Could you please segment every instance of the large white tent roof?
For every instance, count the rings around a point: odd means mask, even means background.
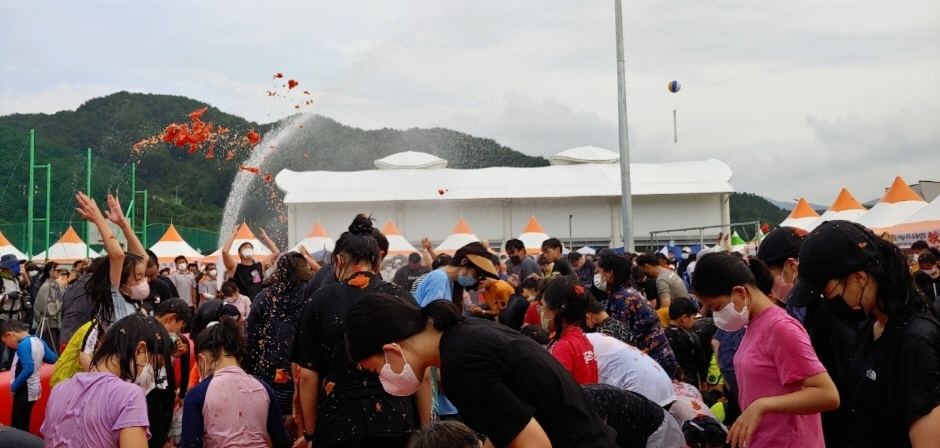
[[[390,156],[374,161],[374,165],[380,170],[401,169],[434,169],[445,168],[448,162],[444,159],[438,157],[428,153],[411,151],[406,151],[390,155]]]
[[[78,260],[88,258],[95,258],[99,256],[97,252],[89,248],[81,239],[71,226],[58,241],[45,251],[38,254],[31,259],[34,261],[52,261],[65,264],[72,263]]]
[[[856,200],[846,188],[843,188],[831,206],[813,223],[804,230],[811,231],[824,222],[838,220],[853,222],[866,213],[867,209]]]
[[[291,249],[293,251],[299,250],[300,246],[304,246],[311,254],[322,250],[333,251],[335,243],[326,231],[320,221],[317,221],[311,231],[307,236]]]
[[[879,202],[865,214],[855,221],[873,230],[881,230],[903,222],[917,212],[926,207],[927,203],[898,176]]]
[[[24,260],[27,258],[25,254],[21,252],[14,246],[10,242],[1,232],[0,235],[0,256],[5,255],[11,254],[16,256],[18,260]]]
[[[390,219],[382,231],[382,234],[389,240],[389,248],[387,256],[409,255],[418,251],[417,249],[404,238],[392,220]]]
[[[896,237],[895,243],[900,247],[907,248],[914,242],[920,240],[924,240],[931,246],[936,247],[940,247],[940,197],[936,198],[926,206],[905,220],[904,222],[891,227],[885,230]]]
[[[564,165],[590,163],[597,163],[612,164],[618,162],[620,158],[619,153],[602,148],[591,146],[583,146],[568,149],[560,152],[549,158],[551,165]]]
[[[190,246],[181,236],[176,229],[174,225],[171,224],[161,239],[149,249],[157,256],[159,264],[164,265],[173,262],[176,257],[183,256],[190,262],[200,261],[205,257]]]
[[[499,167],[467,170],[459,169],[375,170],[352,172],[333,172],[329,171],[301,172],[282,170],[276,177],[277,185],[286,192],[284,202],[288,204],[392,201],[447,200],[523,198],[619,197],[621,193],[619,164],[588,163],[530,168]],[[732,172],[729,166],[717,159],[704,161],[653,164],[631,164],[632,191],[634,195],[654,195],[720,193],[730,193],[734,191],[730,183]]]
[[[454,230],[435,250],[435,252],[440,253],[454,254],[460,248],[472,242],[479,242],[480,240],[473,232],[463,218],[460,218]]]

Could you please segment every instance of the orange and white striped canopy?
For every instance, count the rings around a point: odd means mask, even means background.
[[[46,250],[38,254],[31,259],[34,261],[52,261],[64,264],[70,264],[82,259],[89,258],[95,258],[99,256],[97,252],[89,248],[76,232],[71,225],[58,241]]]
[[[205,257],[190,246],[180,235],[174,225],[171,224],[165,233],[158,242],[149,249],[157,256],[159,264],[163,265],[172,264],[175,258],[179,256],[185,256],[189,262],[197,262],[203,260]]]

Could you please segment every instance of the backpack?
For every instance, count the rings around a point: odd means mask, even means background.
[[[84,371],[79,360],[79,356],[82,351],[86,341],[86,336],[93,325],[95,325],[95,321],[93,320],[86,323],[79,328],[72,337],[54,365],[54,369],[49,380],[50,388],[70,378],[76,374]]]
[[[29,293],[23,292],[18,280],[4,278],[0,280],[0,319],[22,320],[23,311],[31,306],[24,298]]]

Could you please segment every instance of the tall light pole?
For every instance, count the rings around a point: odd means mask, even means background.
[[[634,253],[633,223],[632,218],[632,194],[627,119],[627,113],[625,83],[625,72],[621,0],[615,0],[615,16],[618,86],[619,143],[621,175],[621,187],[622,231],[624,252]]]

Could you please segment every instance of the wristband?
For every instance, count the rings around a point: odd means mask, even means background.
[[[303,433],[303,437],[306,442],[313,442],[314,440],[314,436],[313,434],[309,434],[304,431]]]

